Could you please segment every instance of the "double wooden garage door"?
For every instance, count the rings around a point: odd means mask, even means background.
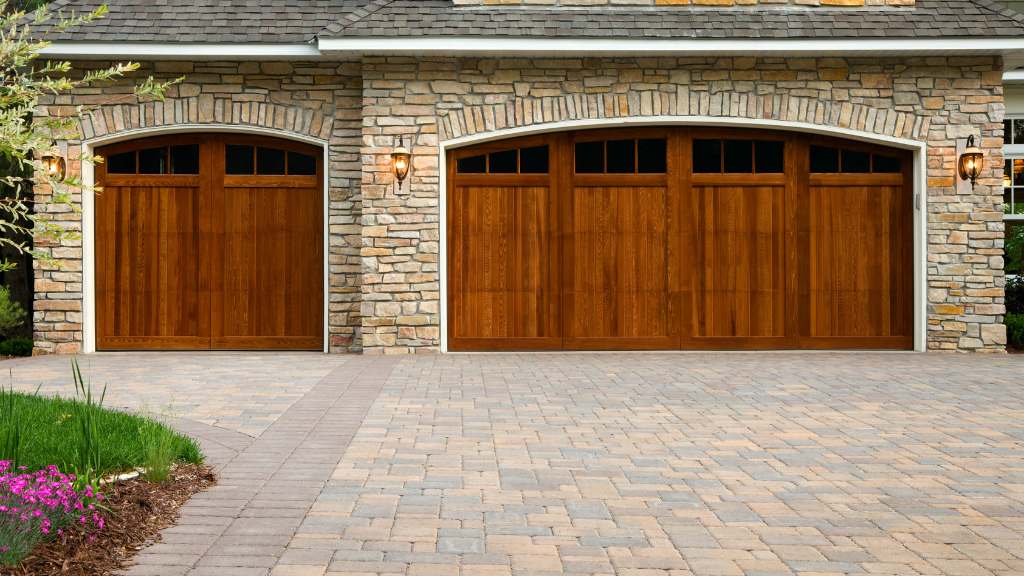
[[[97,347],[101,349],[321,349],[323,297],[322,154],[316,147],[268,138],[191,134],[133,141],[98,149],[105,162],[97,165],[97,181],[103,188],[95,195],[95,232]]]
[[[451,350],[566,349],[725,349],[852,348],[906,349],[912,347],[912,160],[907,152],[800,134],[718,129],[667,128],[569,132],[500,142],[453,151],[448,168],[448,337]]]

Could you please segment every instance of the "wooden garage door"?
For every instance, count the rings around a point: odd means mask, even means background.
[[[322,164],[320,151],[312,146],[263,137],[190,134],[133,141],[98,149],[105,162],[97,165],[97,180],[102,188],[95,196],[97,341],[98,349],[322,349],[323,258],[322,235]]]
[[[669,349],[908,348],[912,347],[912,204],[909,153],[839,140],[760,130],[662,128],[568,132],[499,142],[453,151],[448,168],[448,337],[451,350],[552,349]]]

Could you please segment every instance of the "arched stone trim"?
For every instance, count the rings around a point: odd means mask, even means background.
[[[163,101],[109,105],[90,112],[83,118],[81,126],[83,139],[88,140],[100,139],[116,133],[150,128],[171,127],[179,125],[243,126],[256,127],[298,134],[325,141],[331,138],[333,119],[309,108],[254,101],[235,101],[229,97],[221,98],[210,95],[201,95],[196,97],[168,98]]]
[[[749,93],[692,91],[681,85],[674,95],[660,91],[636,91],[618,94],[572,94],[563,96],[514,98],[502,103],[476,105],[450,110],[440,115],[440,140],[450,140],[492,131],[565,121],[654,116],[695,116],[741,118],[784,121],[835,127],[903,139],[923,140],[927,138],[930,119],[910,113],[846,102],[821,101],[815,98],[773,94],[757,95]]]

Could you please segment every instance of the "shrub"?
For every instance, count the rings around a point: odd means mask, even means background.
[[[31,356],[34,344],[32,338],[22,337],[16,337],[0,341],[0,356]]]
[[[10,461],[0,461],[0,566],[17,565],[39,542],[63,536],[69,531],[83,531],[91,537],[104,528],[104,520],[97,509],[97,504],[103,497],[88,486],[79,492],[73,487],[76,479],[73,475],[65,475],[52,465],[42,470],[29,472],[13,467]]]
[[[1006,310],[1008,314],[1024,314],[1024,276],[1017,276],[1007,279],[1005,290],[1006,294],[1005,299]]]
[[[11,299],[9,288],[0,285],[0,337],[6,336],[22,325],[25,319],[26,313],[19,303]]]
[[[1004,321],[1007,328],[1007,341],[1009,346],[1016,349],[1024,350],[1024,313],[1017,313],[1015,314],[1007,314]]]

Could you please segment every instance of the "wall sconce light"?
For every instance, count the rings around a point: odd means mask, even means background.
[[[47,174],[50,180],[63,181],[66,175],[66,160],[56,152],[56,143],[53,143],[50,150],[40,157],[40,161],[43,169]]]
[[[391,155],[393,169],[395,177],[396,189],[401,190],[402,183],[407,176],[410,168],[410,164],[411,154],[408,148],[405,147],[403,137],[399,137],[397,145]]]
[[[960,155],[958,159],[958,169],[959,175],[962,180],[969,180],[973,189],[977,179],[981,172],[984,166],[984,159],[982,150],[976,146],[974,135],[968,137],[965,150]]]

